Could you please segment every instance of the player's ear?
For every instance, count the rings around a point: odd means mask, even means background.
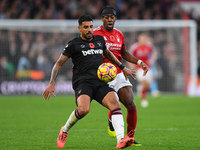
[[[104,16],[102,16],[101,19],[103,21]]]
[[[81,33],[81,28],[82,27],[78,26],[78,29]]]

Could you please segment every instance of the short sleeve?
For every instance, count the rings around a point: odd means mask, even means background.
[[[62,54],[70,58],[72,55],[72,54],[74,47],[72,42],[69,42],[65,47],[63,53]]]
[[[121,33],[122,46],[122,48],[126,48],[124,35]]]
[[[106,50],[106,44],[104,39],[101,35],[100,37],[102,38],[103,50]]]

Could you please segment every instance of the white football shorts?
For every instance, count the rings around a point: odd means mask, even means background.
[[[132,88],[132,85],[129,80],[130,79],[126,80],[124,75],[123,72],[118,74],[117,75],[116,79],[110,82],[108,82],[109,86],[115,90],[117,93],[119,89],[126,86],[131,86]]]
[[[143,75],[144,71],[140,68],[136,70],[136,79],[140,82],[144,80],[145,80],[150,83],[152,82],[153,78],[152,74],[152,70],[150,68],[148,71],[146,75],[144,77]]]

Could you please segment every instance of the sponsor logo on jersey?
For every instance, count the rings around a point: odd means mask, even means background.
[[[106,48],[110,50],[113,49],[117,50],[121,50],[121,46],[123,46],[121,44],[111,43],[106,43]]]
[[[90,55],[99,54],[103,55],[103,50],[102,49],[98,49],[94,50],[95,49],[91,49],[84,51],[82,49],[82,52],[84,56]]]

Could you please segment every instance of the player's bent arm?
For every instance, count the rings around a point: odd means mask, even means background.
[[[61,54],[54,66],[51,73],[50,84],[54,84],[55,86],[55,81],[58,74],[62,66],[68,59],[68,57],[62,54]]]
[[[131,63],[133,63],[137,65],[137,63],[139,59],[132,55],[131,54],[130,52],[125,49],[127,48],[122,48],[121,51],[122,58]]]
[[[134,68],[136,67],[132,64],[135,64],[141,66],[141,67],[143,70],[144,71],[143,75],[144,77],[147,73],[149,69],[149,68],[145,63],[134,56],[128,51],[126,51],[126,48],[122,48],[121,52],[122,58],[126,60],[128,63],[127,63],[130,68]]]
[[[122,65],[122,63],[116,58],[112,52],[109,52],[111,51],[107,49],[105,50],[104,51],[103,55],[114,64],[118,66]],[[122,68],[122,70],[123,70],[123,69]]]
[[[114,64],[118,66],[123,72],[124,73],[126,80],[127,78],[128,80],[127,75],[129,75],[134,79],[136,78],[132,75],[135,75],[135,70],[126,68],[126,67],[122,65],[122,64],[114,55],[114,54],[107,49],[106,49],[103,54],[104,56]]]

